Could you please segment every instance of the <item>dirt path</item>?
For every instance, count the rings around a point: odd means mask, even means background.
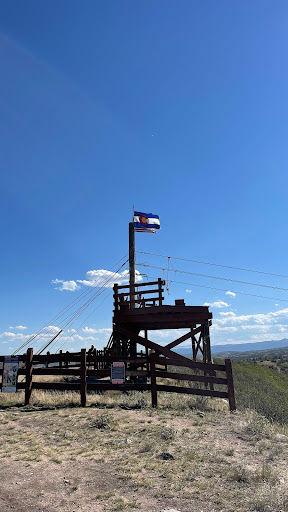
[[[113,511],[178,512],[245,512],[249,511],[282,512],[288,510],[287,454],[288,444],[285,440],[278,442],[275,433],[263,418],[251,414],[245,415],[211,411],[137,410],[124,410],[118,407],[107,410],[93,407],[87,408],[39,410],[8,409],[0,413],[0,436],[1,440],[0,461],[0,503],[2,510],[21,512],[108,512]]]
[[[58,464],[48,463],[23,463],[22,461],[2,460],[0,470],[1,489],[0,494],[0,503],[2,510],[22,512],[54,512],[58,511],[65,512],[100,512],[108,510],[135,510],[157,512],[172,509],[183,512],[213,512],[213,506],[206,506],[201,502],[182,500],[180,495],[174,499],[162,497],[154,499],[152,491],[147,492],[134,488],[130,485],[125,484],[118,476],[118,469],[113,465],[88,461],[84,462]],[[107,498],[111,499],[109,504]]]

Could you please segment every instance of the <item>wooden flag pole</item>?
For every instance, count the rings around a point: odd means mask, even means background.
[[[130,222],[129,225],[129,266],[130,288],[130,309],[134,309],[135,305],[135,239],[134,222]]]

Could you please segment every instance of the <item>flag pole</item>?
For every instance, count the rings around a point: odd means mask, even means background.
[[[130,289],[130,309],[134,309],[135,305],[135,294],[134,296],[135,290],[135,237],[134,222],[130,222],[129,225],[129,267]]]

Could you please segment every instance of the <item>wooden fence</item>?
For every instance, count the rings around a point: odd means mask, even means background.
[[[174,358],[168,358],[152,352],[146,357],[139,356],[134,358],[129,357],[101,355],[86,353],[86,349],[82,349],[80,353],[72,353],[37,355],[33,355],[33,349],[29,348],[26,354],[19,356],[20,368],[18,374],[25,376],[25,382],[18,378],[17,390],[25,389],[25,405],[30,404],[32,391],[38,389],[43,390],[80,391],[81,405],[85,407],[87,391],[95,391],[116,390],[127,391],[134,390],[151,392],[152,406],[157,407],[158,392],[162,391],[189,394],[212,397],[228,398],[230,411],[236,410],[231,360],[225,358],[225,364],[217,364],[197,362],[184,358],[178,359],[176,353]],[[126,364],[126,376],[131,380],[121,384],[111,384],[110,379],[110,363],[123,360]],[[77,382],[38,382],[33,378],[39,375],[78,377]],[[165,384],[165,379],[178,381],[180,385]],[[182,373],[179,369],[187,368],[186,373]],[[0,356],[0,362],[3,362],[3,356]],[[91,382],[93,376],[96,381]],[[189,384],[184,387],[184,382]]]

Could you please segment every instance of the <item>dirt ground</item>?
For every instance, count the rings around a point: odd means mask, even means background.
[[[288,473],[287,469],[288,439],[286,429],[276,429],[254,413],[242,413],[230,414],[226,409],[214,411],[205,405],[206,410],[141,409],[116,407],[108,409],[96,407],[78,408],[37,408],[11,407],[0,411],[0,430],[1,446],[0,477],[1,481],[0,500],[1,509],[9,511],[55,512],[60,510],[64,512],[140,511],[163,512],[230,512],[234,511],[283,512],[288,510]]]

